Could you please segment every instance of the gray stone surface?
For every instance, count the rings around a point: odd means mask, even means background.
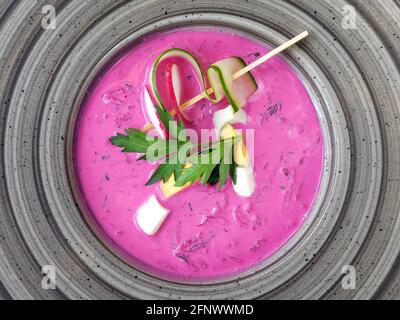
[[[0,0],[0,284],[0,298],[30,299],[224,298],[299,299],[400,299],[399,253],[400,249],[400,154],[399,150],[400,128],[399,112],[400,104],[400,8],[397,1],[383,0],[379,1],[267,0],[232,1],[212,0],[148,1],[90,0],[13,1]],[[111,247],[107,247],[99,240],[101,233],[89,218],[76,184],[72,162],[73,129],[80,105],[90,81],[108,59],[146,33],[171,27],[196,24],[225,25],[247,32],[274,46],[306,29],[312,33],[308,39],[284,53],[283,57],[296,69],[313,97],[322,125],[326,145],[324,174],[321,189],[313,210],[302,229],[276,256],[251,272],[225,282],[196,285],[172,283],[154,278],[133,267]],[[44,290],[41,285],[43,265],[55,265],[57,272],[57,290]],[[342,290],[342,266],[352,264],[357,272],[357,290]],[[43,30],[42,25],[42,6],[53,4],[57,13],[57,26],[55,30]],[[356,13],[356,30],[342,28],[343,11],[346,5],[354,6]]]

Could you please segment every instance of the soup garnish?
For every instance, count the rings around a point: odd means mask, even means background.
[[[229,57],[212,64],[207,70],[207,79],[203,74],[201,63],[188,51],[177,48],[171,48],[161,53],[152,66],[150,85],[145,88],[146,109],[149,119],[157,134],[156,136],[146,133],[147,129],[126,129],[124,134],[119,133],[109,139],[116,146],[122,148],[122,152],[134,152],[142,155],[137,159],[160,163],[145,185],[150,185],[160,182],[160,188],[167,199],[196,183],[218,185],[218,192],[226,184],[230,175],[235,192],[241,197],[250,197],[255,191],[255,182],[253,169],[242,134],[231,126],[236,123],[247,123],[247,114],[241,109],[258,89],[257,82],[249,71],[259,64],[254,62],[252,68],[248,67],[241,57]],[[230,104],[225,108],[214,113],[213,120],[218,140],[206,143],[194,143],[190,141],[185,126],[191,123],[182,110],[182,74],[179,63],[182,60],[201,84],[205,97],[214,103],[220,102],[225,98]],[[154,194],[137,212],[137,222],[144,232],[154,236],[170,211],[160,205]],[[159,70],[163,74],[161,87],[165,90],[159,90]],[[207,80],[212,88],[206,89]],[[257,60],[261,62],[265,61],[265,56]]]

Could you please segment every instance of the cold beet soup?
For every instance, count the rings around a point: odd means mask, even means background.
[[[283,59],[276,56],[236,79],[234,74],[269,51],[268,47],[260,41],[229,29],[205,27],[176,29],[151,35],[138,42],[118,60],[113,62],[95,81],[81,109],[76,129],[74,146],[75,166],[82,193],[94,219],[111,241],[139,267],[159,277],[177,280],[203,280],[220,279],[246,271],[268,258],[295,233],[306,218],[318,190],[323,164],[323,141],[318,117],[308,93],[297,75]],[[189,131],[201,137],[207,128],[211,134],[199,143],[186,135]],[[194,102],[181,106],[209,88],[208,92]]]

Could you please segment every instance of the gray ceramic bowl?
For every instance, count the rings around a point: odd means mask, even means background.
[[[398,144],[400,133],[399,108],[400,104],[399,43],[400,29],[396,22],[400,17],[400,8],[392,1],[364,1],[362,5],[339,0],[333,5],[326,1],[219,1],[78,1],[49,1],[57,11],[56,30],[44,30],[42,26],[42,4],[29,1],[3,1],[0,6],[0,83],[0,170],[2,178],[0,188],[0,294],[7,298],[100,298],[208,299],[223,298],[391,298],[400,297],[399,278],[397,265],[400,248],[399,185],[400,169],[400,155]],[[121,54],[125,48],[149,33],[185,25],[217,25],[230,27],[257,37],[271,46],[276,46],[307,28],[311,36],[282,55],[297,71],[314,100],[324,133],[325,149],[325,167],[320,191],[309,216],[299,232],[277,253],[260,266],[234,278],[206,283],[174,283],[155,278],[133,267],[110,245],[106,245],[95,223],[91,220],[79,193],[72,164],[72,146],[75,121],[82,101],[91,82],[109,60]],[[43,290],[41,269],[46,265],[56,266],[57,290]],[[342,270],[345,265],[354,265],[357,277],[355,290],[346,290],[341,286]],[[350,4],[354,7],[356,20],[355,29],[349,29],[346,23]]]

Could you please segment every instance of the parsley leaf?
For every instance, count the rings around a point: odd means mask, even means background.
[[[233,145],[230,146],[232,147],[225,148],[224,151],[225,152],[224,157],[220,164],[219,169],[219,185],[218,190],[221,191],[222,187],[226,184],[228,176],[230,172],[230,169],[232,161]]]
[[[237,180],[237,175],[236,173],[237,165],[235,161],[232,161],[231,166],[230,164],[230,169],[229,173],[233,183],[236,184]]]
[[[219,166],[221,165],[217,165],[213,170],[207,182],[211,185],[213,186],[217,184],[219,181]]]
[[[229,175],[233,181],[236,182],[236,165],[233,159],[233,146],[238,141],[236,137],[209,143],[202,145],[194,145],[187,137],[184,124],[182,120],[175,121],[168,111],[163,107],[159,107],[155,106],[160,119],[171,138],[166,140],[151,136],[140,130],[136,129],[126,129],[124,134],[119,133],[109,139],[113,144],[121,148],[123,152],[133,152],[142,154],[138,160],[147,160],[151,162],[161,161],[156,169],[151,176],[146,185],[151,185],[160,181],[166,182],[173,174],[175,181],[175,186],[181,186],[198,181],[203,185],[207,183],[211,185],[215,185],[219,182],[219,191],[225,185]],[[191,166],[184,166],[189,162]]]
[[[115,136],[110,139],[113,144],[119,147],[123,148],[122,152],[127,152],[146,153],[147,149],[155,142],[155,138],[148,135],[140,130],[136,129],[126,129],[125,131],[126,135],[120,134],[119,133]]]
[[[211,176],[214,171],[214,169],[219,165],[215,164],[214,165],[210,165],[204,172],[202,176],[201,183],[203,185],[204,185],[210,180]]]
[[[175,167],[179,164],[175,164],[163,163],[161,164],[160,164],[152,175],[148,182],[145,184],[148,186],[160,181],[166,182],[172,175],[175,169]]]
[[[188,168],[184,168],[176,181],[175,186],[184,186],[187,182],[193,183],[199,179],[202,185],[204,185],[208,182],[213,185],[219,182],[219,191],[226,184],[231,165],[233,151],[234,139],[230,139],[226,140],[222,140],[216,143],[210,148],[202,151],[198,154],[188,157],[189,162],[194,164]]]

